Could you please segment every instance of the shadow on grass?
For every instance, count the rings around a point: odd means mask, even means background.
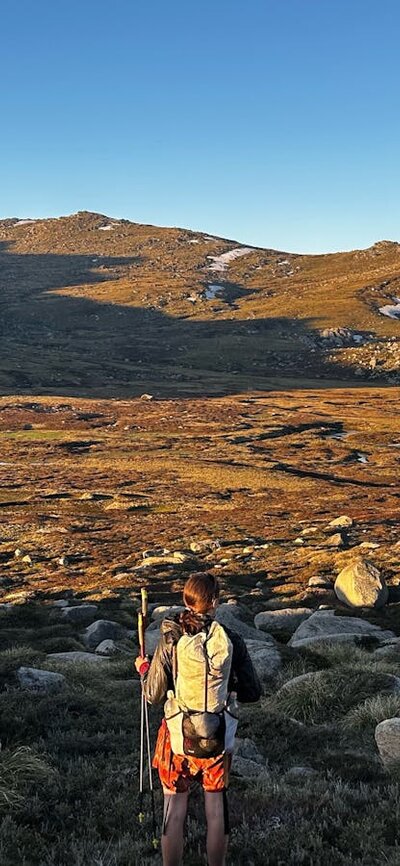
[[[268,389],[302,387],[311,381],[318,387],[360,386],[360,380],[354,382],[354,370],[329,363],[322,349],[318,348],[317,333],[311,320],[284,317],[252,320],[199,320],[172,317],[159,310],[98,301],[84,297],[85,286],[104,283],[117,278],[132,279],[131,270],[142,263],[140,257],[99,257],[95,255],[15,254],[4,242],[0,247],[0,283],[3,306],[0,327],[1,349],[0,376],[0,394],[33,393],[40,395],[64,394],[83,397],[135,397],[151,386],[159,395],[204,396],[242,392],[247,389]],[[82,288],[80,298],[56,292],[78,286]],[[231,286],[232,301],[248,292],[242,286]]]

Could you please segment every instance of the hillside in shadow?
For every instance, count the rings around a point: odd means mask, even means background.
[[[156,307],[133,306],[110,301],[106,292],[104,302],[86,296],[92,287],[118,280],[120,273],[141,265],[140,256],[102,256],[100,264],[96,255],[64,255],[49,253],[14,253],[3,243],[0,253],[0,335],[1,341],[0,394],[31,393],[46,395],[61,393],[86,397],[137,396],[151,386],[159,395],[172,393],[204,395],[241,392],[245,388],[280,387],[294,387],[307,381],[321,386],[356,381],[351,367],[331,362],[315,340],[317,322],[307,318],[273,317],[244,319],[223,317],[232,308],[229,300],[220,316],[208,320],[173,316]],[[235,297],[240,295],[240,286],[236,284]]]

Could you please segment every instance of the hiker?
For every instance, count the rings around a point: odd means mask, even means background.
[[[183,590],[184,611],[161,621],[161,637],[152,660],[139,656],[136,660],[136,668],[143,679],[146,699],[151,705],[165,701],[163,720],[159,729],[152,767],[157,768],[164,793],[164,818],[161,841],[164,866],[180,866],[183,852],[183,829],[191,785],[196,779],[204,789],[207,826],[207,853],[209,866],[224,866],[228,842],[229,822],[226,792],[237,724],[238,702],[255,702],[260,698],[261,688],[243,639],[237,634],[214,620],[219,598],[218,580],[207,571],[191,574]]]

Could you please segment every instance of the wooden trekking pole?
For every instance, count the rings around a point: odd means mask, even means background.
[[[152,846],[157,849],[158,843],[156,828],[154,794],[152,772],[150,733],[148,711],[148,706],[145,693],[144,677],[141,674],[141,713],[140,736],[140,761],[139,784],[139,822],[143,823],[145,816],[143,810],[144,784],[144,757],[145,743],[147,748],[148,775],[149,779],[149,787],[151,798],[153,833]],[[138,613],[138,632],[140,652],[140,656],[144,659],[146,654],[145,643],[145,632],[147,623],[148,607],[148,595],[146,589],[141,589],[141,609]]]

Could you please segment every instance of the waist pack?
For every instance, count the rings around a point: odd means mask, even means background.
[[[232,751],[238,720],[236,696],[228,692],[228,684],[231,667],[233,649],[231,641],[222,626],[214,621],[209,628],[201,631],[195,635],[182,635],[174,649],[173,663],[175,691],[169,690],[164,708],[165,717],[170,735],[172,751],[176,754],[204,758],[214,757],[225,751]]]

